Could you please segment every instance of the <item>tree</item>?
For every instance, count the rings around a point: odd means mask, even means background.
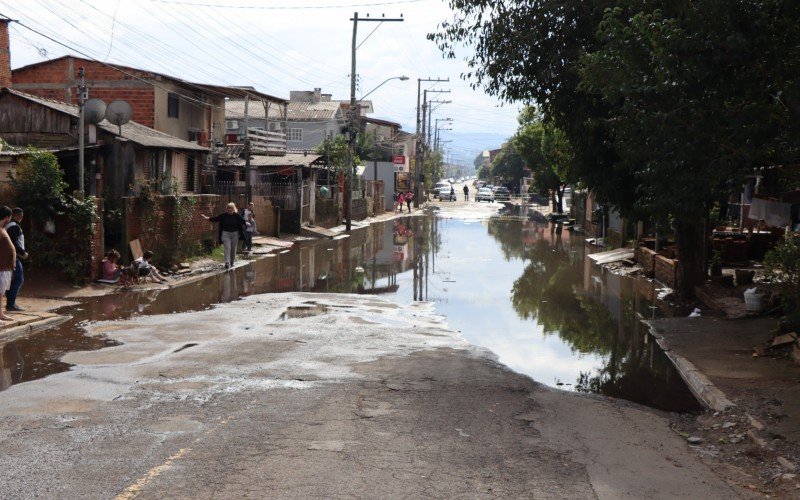
[[[797,155],[793,114],[783,102],[798,102],[797,77],[800,61],[795,49],[800,42],[798,6],[786,7],[782,1],[748,2],[720,2],[713,0],[662,2],[636,0],[621,3],[622,7],[607,10],[598,28],[599,48],[582,56],[580,70],[582,90],[600,95],[609,106],[609,113],[601,120],[613,139],[613,146],[619,157],[618,164],[636,176],[635,209],[640,214],[672,217],[678,245],[679,288],[686,294],[705,279],[705,244],[707,237],[704,221],[714,202],[728,194],[729,186],[740,186],[752,168]]]
[[[541,114],[532,107],[527,107],[520,114],[519,118],[520,126],[512,140],[516,149],[521,154],[532,174],[533,180],[532,188],[537,194],[550,196],[554,211],[563,213],[563,198],[567,183],[573,183],[571,166],[574,160],[571,147],[565,135],[558,129],[544,124]]]
[[[341,135],[331,138],[326,138],[317,148],[316,153],[327,157],[328,164],[332,167],[334,171],[346,170],[350,167],[349,145],[345,136]],[[358,164],[362,161],[356,154],[353,160],[354,164]]]
[[[542,108],[544,121],[562,131],[572,150],[572,167],[576,178],[596,193],[598,200],[616,208],[626,217],[672,219],[677,236],[679,263],[678,288],[686,296],[705,278],[703,217],[712,204],[755,165],[797,158],[796,114],[800,114],[800,52],[800,3],[777,0],[754,2],[721,2],[717,0],[627,0],[557,0],[548,2],[469,0],[451,0],[455,19],[441,24],[441,32],[429,35],[448,57],[455,57],[455,48],[462,44],[474,46],[466,76],[503,99],[537,103]]]
[[[503,184],[514,186],[519,186],[520,181],[524,175],[525,161],[515,148],[513,142],[508,142],[502,145],[501,150],[495,158],[490,167],[491,176],[500,178]]]

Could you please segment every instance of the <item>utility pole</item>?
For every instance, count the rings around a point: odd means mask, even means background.
[[[88,90],[85,84],[85,71],[83,67],[78,68],[79,81],[78,91],[79,117],[79,149],[78,198],[84,200],[84,175],[85,155],[84,151],[85,137],[85,116],[84,105],[88,97]]]
[[[422,129],[419,135],[418,144],[422,143],[419,152],[419,170],[422,171],[426,155],[429,148],[429,138],[426,142],[426,133],[425,124],[430,121],[426,118],[428,110],[427,92],[436,93],[449,93],[451,90],[425,89],[423,92],[423,99],[421,121]]]
[[[417,206],[421,206],[422,200],[423,168],[422,167],[423,156],[422,147],[421,112],[423,111],[420,106],[421,82],[430,82],[434,83],[449,82],[449,78],[442,79],[440,78],[418,78],[417,104],[416,115],[416,133],[414,169],[413,176],[416,179],[414,196]]]
[[[349,108],[350,118],[348,122],[349,164],[348,173],[349,181],[345,183],[346,223],[346,232],[350,233],[352,225],[352,189],[356,176],[355,172],[356,166],[354,161],[355,153],[355,140],[356,134],[354,124],[357,115],[361,115],[356,110],[356,73],[357,27],[359,21],[374,22],[403,22],[404,18],[372,18],[366,17],[359,18],[358,12],[354,12],[353,17],[350,19],[353,23],[351,54],[350,110]]]
[[[245,190],[247,194],[248,200],[252,199],[252,188],[250,176],[251,176],[251,147],[249,135],[249,94],[245,94],[244,107],[244,118],[245,140]]]

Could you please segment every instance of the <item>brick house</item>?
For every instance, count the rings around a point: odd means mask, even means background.
[[[133,120],[142,125],[184,140],[197,143],[206,147],[223,142],[225,137],[225,98],[243,99],[246,95],[265,100],[279,102],[283,100],[258,92],[251,88],[222,86],[189,82],[179,78],[147,70],[100,62],[73,56],[63,56],[58,58],[28,65],[12,70],[12,87],[28,94],[77,105],[78,69],[84,68],[89,97],[102,99],[107,103],[116,100],[127,100],[133,108]]]

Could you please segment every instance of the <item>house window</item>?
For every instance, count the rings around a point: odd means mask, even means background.
[[[289,141],[298,142],[303,140],[303,130],[300,128],[289,128],[288,131],[287,140]]]
[[[168,118],[179,118],[179,98],[177,94],[173,93],[168,93]]]

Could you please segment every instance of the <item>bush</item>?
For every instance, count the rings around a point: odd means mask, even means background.
[[[800,296],[800,236],[790,233],[765,255],[764,264],[766,272],[766,277],[776,284],[784,295],[785,309],[789,312],[797,313],[798,300]]]

